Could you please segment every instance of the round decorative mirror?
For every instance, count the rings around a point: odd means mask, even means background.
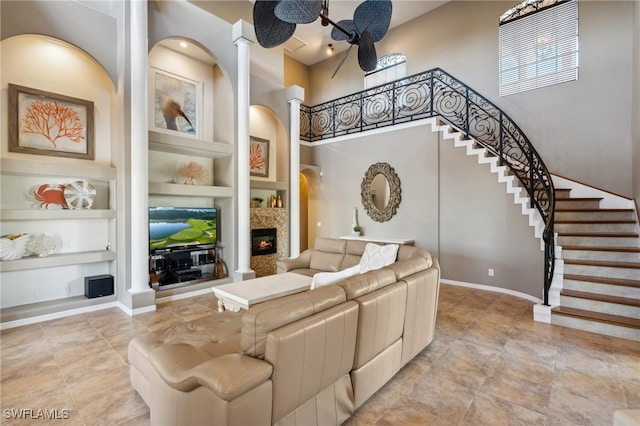
[[[361,184],[361,197],[362,203],[367,213],[374,221],[381,222],[388,221],[395,215],[401,200],[401,193],[400,180],[394,169],[387,163],[376,163],[369,167]]]

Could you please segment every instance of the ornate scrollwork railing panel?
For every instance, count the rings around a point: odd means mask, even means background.
[[[310,142],[437,116],[461,131],[500,159],[519,180],[528,193],[532,204],[539,212],[545,223],[543,238],[545,242],[545,270],[544,303],[548,305],[548,293],[553,276],[555,263],[553,222],[555,203],[554,189],[550,174],[541,158],[519,127],[501,109],[466,85],[441,69],[430,70],[312,107],[302,106],[301,111],[301,139]]]

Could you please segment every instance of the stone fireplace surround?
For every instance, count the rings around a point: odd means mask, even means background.
[[[250,229],[276,228],[277,249],[277,253],[255,256],[251,256],[250,261],[250,268],[255,271],[257,277],[259,277],[276,274],[276,261],[286,259],[289,249],[288,220],[288,209],[284,208],[250,208]]]

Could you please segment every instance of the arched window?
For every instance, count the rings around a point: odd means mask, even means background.
[[[365,75],[365,89],[366,89],[380,85],[399,79],[406,77],[406,55],[399,53],[392,53],[379,58],[377,62],[376,69],[366,74]]]
[[[500,95],[502,96],[578,79],[578,0],[526,0],[518,5],[508,10],[500,17],[499,26],[500,60],[499,66],[500,74]]]

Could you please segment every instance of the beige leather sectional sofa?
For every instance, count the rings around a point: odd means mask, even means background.
[[[400,245],[395,263],[311,290],[258,304],[243,312],[226,312],[132,340],[129,345],[130,381],[151,409],[151,424],[320,425],[341,424],[403,366],[431,342],[434,332],[440,277],[439,263],[425,249]],[[315,248],[304,252],[299,258],[279,262],[277,270],[299,272],[311,275],[316,271],[334,272],[358,264],[365,247],[364,242],[323,238],[316,241]]]

